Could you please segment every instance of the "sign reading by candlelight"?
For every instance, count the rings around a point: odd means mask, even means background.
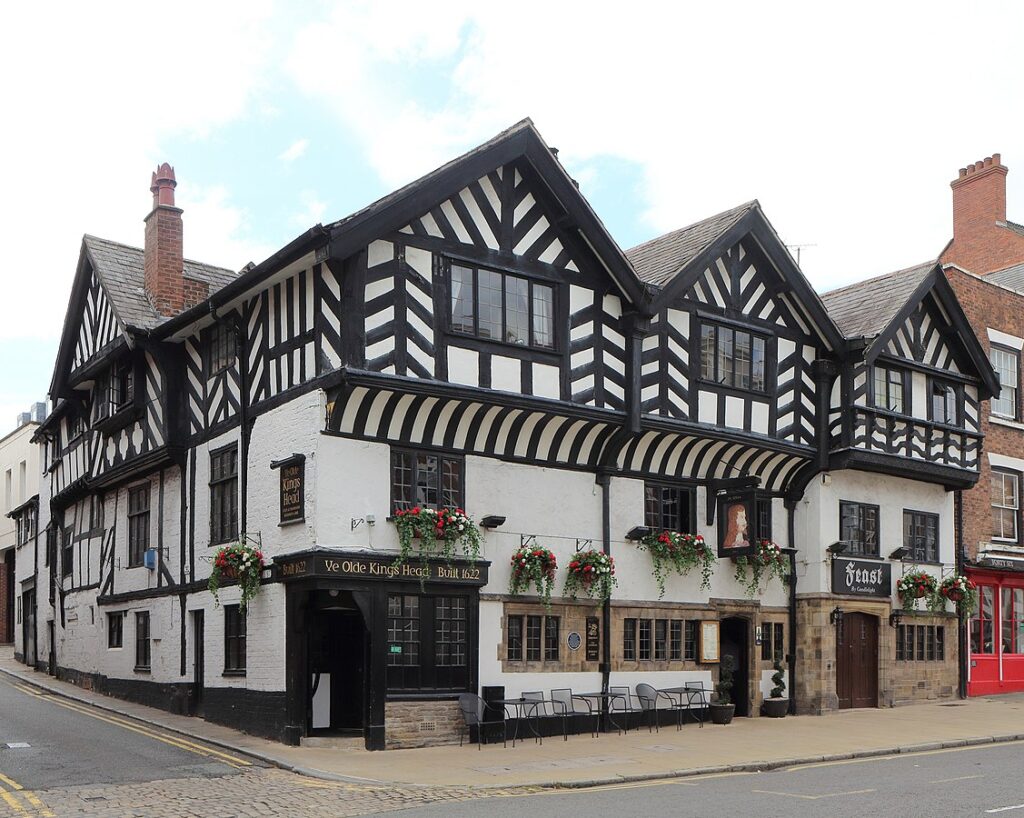
[[[283,460],[273,462],[270,467],[280,469],[280,524],[304,521],[304,474],[305,456],[301,454],[295,454]]]
[[[889,563],[868,560],[848,558],[834,558],[832,564],[832,593],[886,597],[891,596],[891,567]]]

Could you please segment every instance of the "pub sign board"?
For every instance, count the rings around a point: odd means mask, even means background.
[[[719,535],[718,546],[718,554],[719,558],[745,556],[753,553],[756,542],[755,534],[756,526],[756,494],[749,490],[721,493],[718,498],[719,507],[718,528]]]
[[[415,558],[404,562],[398,562],[397,555],[370,555],[328,554],[322,553],[309,553],[296,557],[285,557],[275,561],[275,573],[278,578],[285,581],[304,579],[339,579],[369,581],[402,581],[429,584],[450,584],[472,586],[482,586],[487,583],[489,562],[485,561],[470,562],[466,561],[448,563],[442,560],[421,561]]]
[[[885,562],[848,558],[834,558],[832,562],[832,593],[839,594],[884,597],[890,597],[892,593],[891,580],[891,565]]]
[[[300,454],[295,454],[283,460],[272,462],[271,467],[279,469],[280,479],[280,523],[284,524],[304,521],[304,513],[305,483],[304,477],[305,456]]]

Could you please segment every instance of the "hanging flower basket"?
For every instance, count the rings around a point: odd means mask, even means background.
[[[702,535],[665,531],[653,533],[640,540],[638,547],[648,551],[652,559],[654,574],[659,590],[659,598],[664,597],[666,576],[672,571],[680,575],[685,575],[699,565],[701,569],[701,588],[710,590],[710,581],[715,560]]]
[[[897,593],[905,610],[915,610],[918,599],[925,599],[927,607],[931,610],[940,610],[944,605],[945,599],[938,594],[938,583],[934,576],[922,570],[915,568],[901,577],[897,582]]]
[[[475,561],[479,558],[481,539],[480,530],[461,508],[443,508],[439,510],[427,507],[415,506],[410,509],[396,509],[392,519],[397,528],[400,545],[400,555],[397,565],[409,560],[414,551],[414,540],[419,540],[419,553],[424,560],[430,556],[438,556],[451,563],[460,553]]]
[[[610,598],[612,590],[616,585],[614,559],[601,551],[589,550],[577,553],[569,564],[563,594],[573,599],[581,592],[587,596],[603,602]]]
[[[239,604],[240,610],[245,611],[249,602],[259,593],[261,572],[265,566],[263,552],[245,542],[244,535],[241,541],[221,547],[213,557],[213,567],[207,586],[215,601],[215,606],[219,606],[219,590],[224,580],[237,581],[241,591],[241,596]]]
[[[531,586],[535,587],[546,608],[550,608],[550,602],[557,565],[556,557],[548,548],[523,546],[511,556],[511,573],[509,587],[509,594],[518,595],[527,592]]]
[[[736,567],[734,579],[744,587],[746,595],[751,598],[761,592],[761,579],[776,577],[780,583],[786,584],[788,573],[787,560],[780,547],[770,540],[764,539],[758,542],[753,553],[748,556],[735,557]]]
[[[978,591],[973,581],[962,575],[954,574],[943,579],[938,587],[938,593],[940,597],[953,603],[955,609],[962,620],[967,620],[972,616],[977,607],[978,599]]]

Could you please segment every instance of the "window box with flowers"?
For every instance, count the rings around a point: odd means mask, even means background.
[[[460,551],[472,561],[479,559],[481,537],[479,529],[461,508],[449,508],[435,509],[423,506],[415,506],[409,509],[396,509],[391,520],[399,531],[400,555],[397,565],[409,560],[414,550],[414,540],[419,540],[419,552],[422,558],[437,556],[449,562],[455,559]]]
[[[736,567],[734,579],[744,587],[746,595],[752,598],[760,592],[762,579],[776,577],[780,583],[786,584],[788,575],[787,560],[779,545],[768,539],[761,539],[757,544],[753,552],[748,556],[735,557]]]
[[[944,606],[944,598],[938,595],[938,583],[934,576],[920,569],[915,568],[901,577],[897,582],[897,592],[904,610],[911,611],[917,607],[917,600],[924,599],[929,610],[936,611]]]
[[[978,599],[978,592],[975,583],[963,575],[953,574],[943,579],[938,587],[938,594],[942,599],[951,601],[961,620],[967,621],[973,614],[977,607]]]
[[[616,585],[614,560],[611,556],[596,550],[588,550],[577,553],[568,565],[568,572],[563,591],[564,595],[575,600],[580,592],[591,598],[603,602],[610,598],[612,590]]]
[[[700,535],[667,531],[647,535],[639,542],[638,547],[648,551],[652,559],[654,574],[659,590],[659,598],[664,597],[666,577],[671,571],[684,576],[699,565],[701,569],[701,589],[710,590],[710,581],[715,560],[709,548],[705,545],[704,538]]]
[[[528,591],[531,586],[535,587],[546,608],[550,608],[550,603],[557,564],[556,556],[548,549],[536,546],[523,546],[513,554],[510,562],[511,568],[509,591],[510,595],[519,595]]]
[[[240,541],[224,546],[217,551],[212,560],[213,566],[207,587],[214,598],[215,606],[219,606],[219,591],[225,581],[237,582],[241,592],[239,610],[245,611],[249,603],[259,592],[261,574],[265,564],[264,557],[260,549],[246,542],[244,535]]]

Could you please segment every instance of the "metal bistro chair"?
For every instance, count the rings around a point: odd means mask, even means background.
[[[594,729],[592,735],[597,737],[598,733],[600,715],[594,713],[593,706],[588,699],[574,695],[571,689],[551,689],[551,696],[552,702],[556,713],[559,713],[567,718],[580,714],[584,714],[595,719]],[[576,709],[576,704],[579,700],[587,707],[586,711]]]
[[[612,686],[608,688],[611,695],[609,701],[609,717],[613,724],[617,724],[614,716],[621,715],[624,721],[624,728],[628,734],[629,729],[630,715],[636,713],[642,714],[642,708],[634,706],[633,697],[628,686]]]
[[[695,703],[697,704],[697,719],[701,728],[704,726],[705,715],[707,711],[708,703],[707,693],[709,692],[704,686],[703,682],[698,681],[696,682],[688,682],[683,685],[687,690],[687,709],[692,711]]]
[[[542,725],[546,722],[558,719],[562,721],[563,740],[567,740],[567,723],[568,717],[566,713],[550,712],[542,691],[523,691],[522,696],[525,701],[532,704],[524,709],[527,718],[533,718],[538,728],[537,732],[543,735]]]
[[[486,743],[486,727],[499,722],[486,722],[484,717],[488,709],[487,703],[478,695],[471,693],[462,693],[459,697],[459,705],[465,724],[465,734],[468,738],[471,734],[471,728],[476,726],[478,734],[478,750],[482,748],[482,744]],[[503,708],[501,714],[501,723],[503,738],[503,746],[507,748],[507,722]],[[460,732],[460,748],[463,743],[463,734]]]
[[[669,702],[670,709],[676,712],[678,729],[680,725],[680,711],[675,700],[670,696],[645,683],[641,683],[636,686],[636,693],[641,709],[645,713],[652,713],[651,718],[654,722],[655,731],[660,732],[658,700],[663,699]],[[649,720],[648,726],[651,733],[651,725]]]

